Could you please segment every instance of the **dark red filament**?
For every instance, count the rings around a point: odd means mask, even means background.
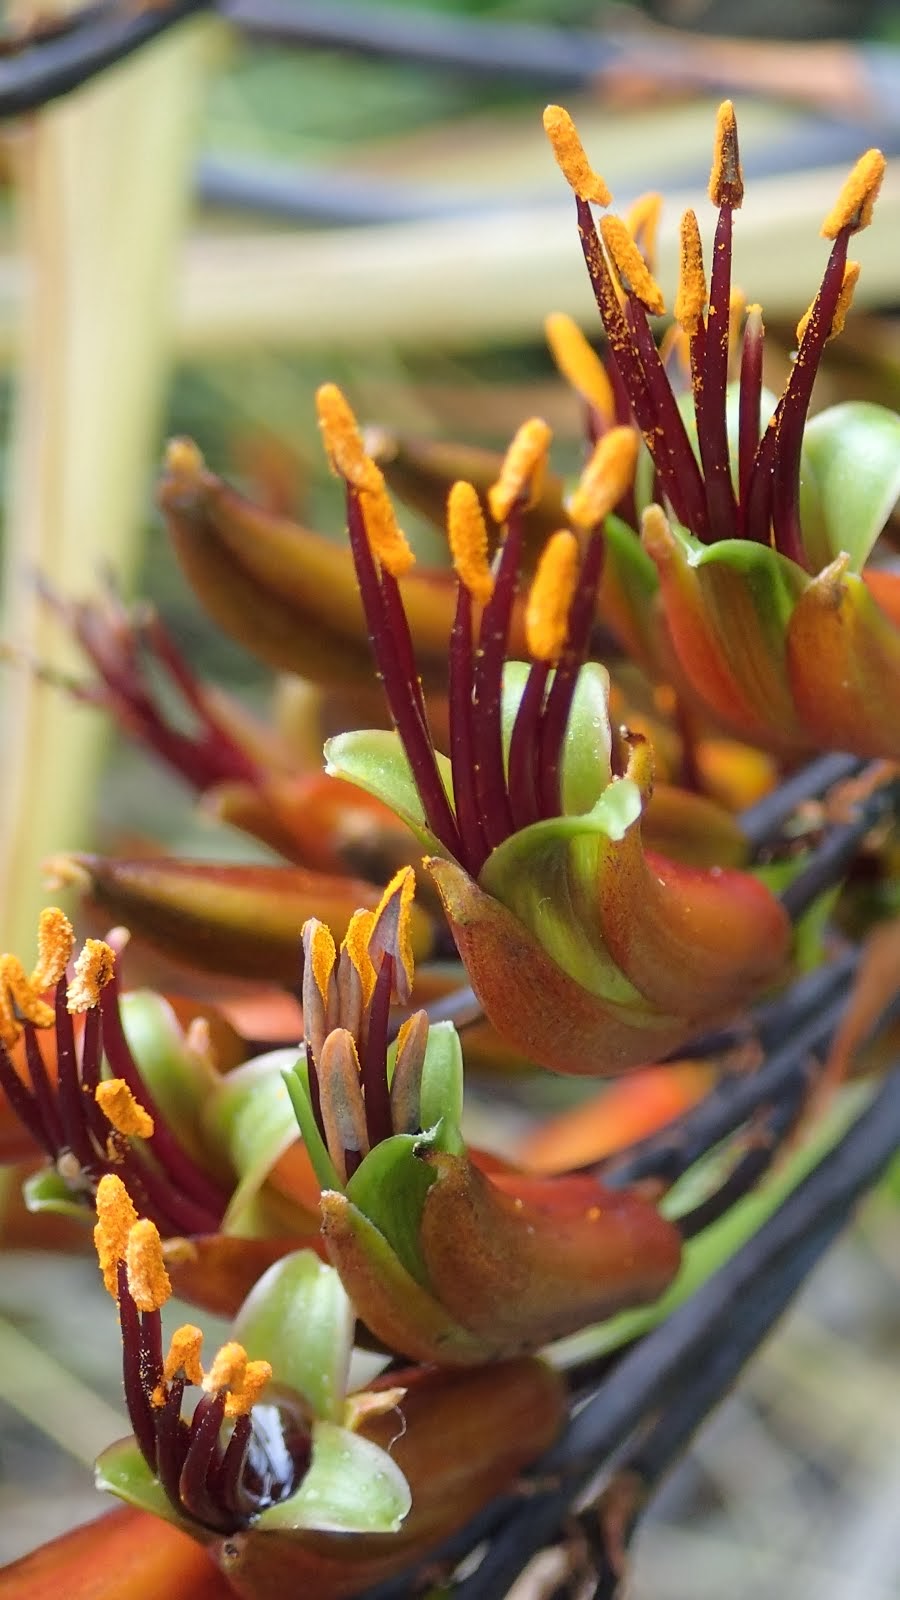
[[[54,992],[54,1020],[57,1066],[56,1083],[51,1080],[42,1054],[38,1032],[29,1021],[22,1024],[29,1083],[22,1082],[7,1052],[0,1046],[0,1085],[23,1126],[67,1177],[66,1158],[75,1158],[81,1181],[73,1183],[73,1193],[80,1188],[86,1201],[105,1172],[120,1176],[140,1212],[154,1222],[164,1235],[216,1233],[224,1213],[227,1198],[195,1164],[166,1123],[136,1065],[121,1022],[116,978],[101,991],[100,1005],[86,1011],[79,1048],[73,1020],[66,1003],[67,982],[64,975]],[[154,1133],[146,1153],[113,1129],[95,1100],[104,1053],[114,1076],[123,1078],[138,1101],[154,1118]]]
[[[451,811],[438,773],[433,743],[421,702],[421,688],[407,622],[391,600],[390,627],[383,593],[385,577],[379,575],[352,488],[348,490],[350,538],[374,656],[395,725],[410,764],[430,829],[471,875],[477,877],[489,854],[516,830],[560,813],[560,770],[564,741],[578,674],[587,656],[603,553],[600,530],[589,539],[571,606],[566,644],[555,672],[543,662],[533,663],[510,735],[508,758],[503,753],[503,682],[522,554],[522,504],[511,508],[506,538],[495,561],[495,586],[476,627],[472,597],[461,583],[449,648],[450,763],[456,815]],[[390,1135],[391,1126],[382,1073],[365,1059],[363,1071],[370,1135],[382,1129],[372,1143]]]
[[[180,1373],[167,1385],[163,1380],[162,1335],[160,1311],[139,1312],[129,1288],[125,1263],[117,1263],[117,1288],[122,1338],[124,1395],[135,1439],[150,1470],[157,1478],[175,1510],[220,1533],[233,1533],[269,1506],[296,1492],[310,1464],[311,1448],[309,1429],[300,1421],[296,1406],[264,1405],[259,1420],[252,1411],[236,1418],[229,1434],[222,1438],[226,1395],[200,1396],[190,1422],[180,1414],[187,1380]],[[265,1448],[274,1427],[278,1429],[282,1447],[274,1454]],[[285,1456],[290,1468],[285,1474]]]
[[[589,203],[577,199],[578,232],[590,281],[607,337],[616,394],[623,390],[654,463],[658,490],[668,501],[675,517],[704,543],[742,536],[769,545],[801,565],[807,565],[798,513],[801,446],[813,387],[824,345],[830,334],[843,283],[851,225],[837,235],[785,392],[760,440],[763,345],[762,318],[751,313],[743,333],[740,359],[737,492],[732,481],[727,412],[733,207],[725,203],[719,210],[710,280],[709,312],[690,337],[692,384],[700,460],[698,465],[681,417],[670,378],[657,353],[645,311],[632,294],[621,306]]]

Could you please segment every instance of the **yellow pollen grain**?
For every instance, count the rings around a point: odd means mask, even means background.
[[[207,1393],[215,1395],[225,1390],[241,1390],[249,1361],[244,1347],[234,1340],[223,1345],[217,1353],[209,1370],[203,1378],[203,1388]]]
[[[640,444],[639,434],[631,427],[621,426],[611,430],[598,441],[566,508],[570,519],[582,531],[590,531],[604,519],[633,485]]]
[[[414,975],[414,960],[411,936],[411,922],[416,883],[414,870],[408,866],[400,868],[394,875],[385,889],[374,915],[373,928],[377,925],[380,916],[399,890],[399,904],[396,931],[396,954],[406,974],[408,985],[412,987]]]
[[[740,160],[736,120],[733,103],[729,100],[724,100],[718,109],[714,142],[714,151],[709,186],[709,196],[715,206],[739,209],[743,200],[743,177]]]
[[[548,425],[541,418],[531,418],[520,426],[507,449],[498,479],[489,491],[488,498],[491,515],[498,524],[505,522],[516,503],[522,500],[527,507],[533,505],[540,496],[552,434]]]
[[[256,1403],[272,1376],[272,1365],[265,1359],[247,1361],[241,1384],[229,1392],[226,1398],[225,1417],[234,1418],[248,1414]]]
[[[148,1219],[140,1219],[131,1228],[128,1235],[125,1259],[129,1291],[138,1309],[143,1312],[159,1311],[172,1294],[171,1282],[164,1263],[162,1242],[156,1225]]]
[[[95,1090],[95,1099],[102,1112],[115,1130],[125,1136],[146,1139],[152,1137],[154,1130],[154,1119],[136,1099],[127,1083],[122,1079],[114,1078],[99,1083]]]
[[[128,1238],[139,1218],[122,1180],[112,1174],[106,1174],[100,1179],[95,1198],[97,1221],[92,1231],[99,1264],[106,1288],[113,1298],[118,1299],[117,1264],[126,1261]]]
[[[356,488],[375,491],[383,481],[380,470],[366,452],[355,414],[338,386],[328,382],[317,390],[315,403],[325,450],[332,472]]]
[[[833,240],[847,227],[855,234],[869,226],[886,169],[885,157],[879,149],[873,148],[866,152],[857,162],[845,182],[834,205],[824,220],[821,229],[822,236]]]
[[[558,165],[568,183],[578,198],[604,207],[612,204],[612,196],[604,180],[591,166],[570,114],[561,106],[551,104],[546,107],[543,114],[543,125]]]
[[[454,483],[449,492],[447,504],[447,532],[454,568],[460,581],[478,603],[485,606],[493,594],[494,582],[488,559],[488,535],[479,497],[473,486],[463,479]]]
[[[113,948],[102,940],[88,939],[76,961],[74,976],[67,990],[67,1008],[72,1013],[85,1012],[98,1006],[101,990],[113,979],[116,958]]]
[[[637,299],[651,315],[662,315],[665,311],[665,302],[661,291],[647,266],[639,249],[622,219],[616,216],[606,216],[601,220],[600,231],[605,245],[623,289]]]
[[[341,948],[345,950],[360,980],[363,1006],[368,1006],[376,981],[376,972],[370,956],[368,946],[375,920],[375,913],[370,910],[357,910],[351,917]]]
[[[701,239],[696,213],[689,208],[682,216],[680,227],[680,261],[679,280],[674,309],[675,319],[689,337],[694,335],[701,323],[708,296],[707,284],[704,270]]]
[[[397,522],[393,505],[379,470],[378,475],[381,481],[371,488],[361,489],[359,498],[361,511],[368,541],[374,555],[384,568],[395,577],[399,578],[407,573],[415,563],[415,556]]]
[[[186,1323],[174,1331],[164,1363],[164,1381],[169,1384],[177,1377],[183,1374],[186,1381],[199,1386],[203,1381],[203,1373],[200,1358],[203,1340],[203,1332],[197,1327]]]
[[[199,448],[193,439],[185,436],[170,439],[166,446],[164,456],[164,471],[174,478],[191,481],[197,479],[205,470],[205,460]]]
[[[15,1043],[21,1034],[23,1021],[31,1022],[37,1029],[52,1027],[55,1012],[34,989],[18,958],[10,954],[0,957],[0,1040],[6,1048]]]
[[[633,204],[627,213],[625,219],[626,226],[641,253],[650,272],[654,272],[656,267],[656,251],[659,225],[663,203],[663,199],[660,193],[651,191],[639,197]]]
[[[317,919],[309,919],[302,928],[302,936],[305,942],[308,931],[311,931],[308,956],[313,974],[323,1005],[327,1005],[329,984],[334,969],[336,958],[335,942],[330,929]]]
[[[575,535],[568,530],[560,530],[552,535],[541,553],[527,601],[525,616],[526,639],[529,652],[535,660],[555,663],[562,652],[568,635],[569,611],[579,572],[579,546]]]
[[[847,261],[842,282],[830,329],[826,336],[826,340],[836,337],[842,333],[861,271],[861,264],[856,261]],[[798,323],[796,333],[797,343],[801,343],[811,319],[816,302],[814,300]]]
[[[608,423],[616,412],[612,386],[602,361],[573,319],[564,313],[551,313],[545,321],[545,334],[552,357],[561,375],[599,414]]]
[[[64,974],[74,946],[74,933],[71,922],[59,908],[49,907],[42,911],[39,922],[38,937],[38,959],[30,980],[32,987],[38,992],[55,986]]]

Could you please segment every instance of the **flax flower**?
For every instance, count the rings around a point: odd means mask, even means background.
[[[784,392],[777,400],[763,388],[764,327],[761,307],[749,305],[738,337],[743,303],[732,287],[733,219],[743,200],[743,183],[734,110],[726,101],[718,115],[709,197],[719,209],[708,284],[696,214],[686,211],[681,223],[681,274],[674,310],[679,333],[660,354],[648,319],[664,312],[663,296],[628,229],[612,212],[595,222],[591,203],[610,206],[609,191],[585,183],[589,165],[571,120],[559,107],[548,107],[544,123],[561,168],[575,192],[580,243],[609,345],[609,362],[647,448],[651,505],[642,514],[643,541],[658,571],[664,627],[680,673],[696,700],[740,736],[789,757],[822,747],[895,758],[900,752],[896,726],[881,713],[887,695],[900,689],[900,584],[895,574],[863,567],[900,490],[900,418],[871,403],[844,403],[807,420],[816,375],[827,341],[841,333],[860,269],[848,256],[850,240],[870,223],[886,164],[879,150],[870,150],[858,161],[821,228],[831,247],[820,288],[797,328],[797,351]],[[671,377],[680,356],[690,375],[689,393],[680,400]],[[740,376],[729,384],[730,363]]]

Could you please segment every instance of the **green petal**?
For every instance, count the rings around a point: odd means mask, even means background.
[[[589,911],[596,900],[596,883],[610,842],[618,841],[641,814],[642,802],[638,787],[630,778],[610,782],[591,810],[585,815],[554,818],[518,831],[491,853],[479,876],[479,886],[512,911],[564,972],[594,994],[623,1005],[646,1009],[643,997],[614,964],[600,942],[599,931],[589,938],[587,930],[596,928],[596,916]]]
[[[273,1165],[298,1137],[297,1121],[283,1078],[284,1069],[295,1060],[296,1050],[283,1048],[268,1052],[238,1068],[224,1078],[207,1107],[204,1120],[209,1135],[226,1154],[240,1181],[232,1196],[223,1223],[223,1232],[239,1233],[251,1217],[253,1204]]]
[[[111,1493],[128,1504],[157,1516],[195,1538],[206,1538],[210,1542],[215,1536],[189,1520],[178,1515],[161,1486],[144,1459],[134,1438],[130,1436],[113,1444],[100,1455],[95,1466],[95,1483],[98,1489]]]
[[[424,812],[402,744],[397,733],[385,730],[361,730],[337,735],[326,742],[324,749],[327,774],[345,779],[380,799],[404,820],[429,853],[446,853],[445,847],[428,829]],[[452,785],[450,761],[439,753],[436,757],[439,772],[452,807]]]
[[[834,406],[814,418],[805,429],[802,462],[803,490],[801,504],[803,542],[814,571],[821,571],[842,551],[850,555],[852,571],[860,572],[900,493],[900,416],[871,402],[853,401]]]
[[[320,1132],[313,1112],[309,1086],[309,1068],[305,1056],[299,1056],[289,1069],[283,1072],[283,1082],[290,1100],[295,1121],[299,1128],[316,1177],[321,1189],[339,1189],[343,1186]]]
[[[432,1143],[428,1135],[399,1134],[373,1147],[346,1186],[344,1193],[359,1212],[371,1222],[387,1242],[406,1271],[422,1285],[428,1288],[429,1280],[419,1246],[419,1224],[426,1194],[434,1180],[434,1174],[429,1166],[418,1158],[417,1150]]]
[[[272,1365],[273,1377],[304,1396],[316,1417],[335,1422],[342,1418],[356,1317],[336,1270],[322,1262],[312,1251],[302,1250],[278,1260],[264,1273],[242,1305],[233,1325],[233,1337],[241,1343],[251,1359],[265,1359]]]
[[[300,1489],[293,1497],[263,1512],[254,1526],[260,1531],[303,1529],[352,1533],[397,1533],[412,1504],[407,1480],[388,1454],[374,1443],[333,1423],[321,1422],[314,1427],[312,1463]]]

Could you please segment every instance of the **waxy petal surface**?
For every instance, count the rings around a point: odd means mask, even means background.
[[[592,1178],[533,1179],[498,1175],[489,1180],[467,1159],[436,1153],[425,1158],[436,1177],[425,1199],[421,1228],[422,1250],[436,1295],[461,1324],[482,1338],[487,1348],[500,1352],[533,1348],[661,1294],[677,1271],[681,1254],[680,1235],[648,1202],[625,1192],[607,1191]]]
[[[797,709],[814,738],[826,747],[852,751],[862,756],[900,759],[900,724],[890,710],[900,694],[900,627],[887,616],[862,578],[846,570],[846,562],[842,557],[810,583],[795,607],[788,634],[788,668]]]

